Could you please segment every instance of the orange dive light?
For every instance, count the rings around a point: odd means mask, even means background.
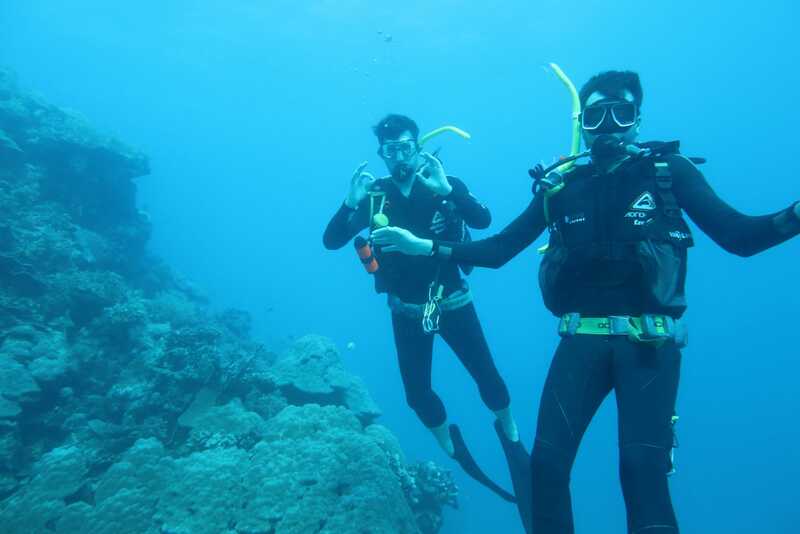
[[[354,245],[361,263],[363,264],[367,272],[371,274],[375,273],[379,267],[377,260],[373,253],[369,242],[361,236],[357,236],[354,241]]]

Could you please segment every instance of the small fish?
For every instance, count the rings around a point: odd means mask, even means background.
[[[393,41],[393,36],[390,34],[386,34],[384,37],[384,41],[387,43],[389,43]]]
[[[355,349],[356,347],[356,345],[354,341],[351,341],[346,344],[346,349],[351,351]]]

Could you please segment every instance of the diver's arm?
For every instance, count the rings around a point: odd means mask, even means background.
[[[544,217],[543,200],[543,194],[537,194],[525,211],[500,232],[488,238],[467,243],[439,242],[434,242],[433,247],[436,251],[436,256],[448,258],[461,264],[465,264],[491,268],[500,268],[527,247],[544,231],[547,225]]]
[[[491,215],[488,208],[475,197],[471,194],[465,184],[457,178],[448,176],[448,180],[453,190],[444,198],[454,203],[465,223],[470,227],[478,229],[486,229],[491,223]]]
[[[715,193],[702,174],[687,158],[676,156],[669,161],[673,177],[673,190],[680,206],[698,226],[706,234],[727,251],[740,256],[746,257],[754,255],[784,242],[800,233],[800,223],[795,216],[794,206],[769,215],[757,216],[749,216],[741,213],[726,203]]]
[[[368,209],[364,200],[354,209],[343,203],[339,209],[334,215],[327,226],[323,236],[323,243],[326,249],[333,250],[341,248],[345,245],[359,232],[368,226],[368,223],[366,214]]]
[[[800,202],[795,202],[791,207],[778,215],[775,221],[778,231],[782,234],[787,234],[793,237],[800,234]]]

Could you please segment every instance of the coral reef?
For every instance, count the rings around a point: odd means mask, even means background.
[[[314,402],[347,406],[367,425],[381,415],[380,411],[373,401],[361,380],[345,371],[335,347],[329,340],[316,336],[307,336],[297,340],[294,344],[268,371],[269,380],[273,382],[289,400],[295,403]]]
[[[281,355],[275,354],[250,337],[250,317],[239,310],[212,313],[203,295],[146,251],[151,223],[136,207],[136,178],[148,174],[148,158],[116,140],[97,134],[80,115],[61,109],[19,89],[11,73],[0,70],[0,532],[120,533],[436,533],[441,527],[443,506],[456,506],[457,491],[449,474],[431,463],[407,464],[393,434],[374,422],[381,414],[361,380],[345,371],[335,345],[314,334],[299,339]]]

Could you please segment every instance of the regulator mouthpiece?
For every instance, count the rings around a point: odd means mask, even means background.
[[[591,150],[591,154],[593,158],[605,159],[617,156],[626,153],[624,143],[616,137],[608,134],[604,134],[597,137],[592,144]]]

